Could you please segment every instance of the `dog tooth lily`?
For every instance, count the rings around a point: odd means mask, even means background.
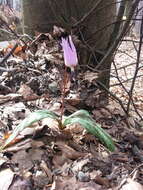
[[[78,63],[77,52],[73,42],[72,39],[71,35],[69,35],[65,37],[61,37],[61,45],[63,50],[64,58],[65,65],[70,68],[72,72],[74,72],[74,68],[76,67]]]

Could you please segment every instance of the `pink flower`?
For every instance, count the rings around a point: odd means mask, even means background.
[[[71,37],[71,35],[70,35],[66,37],[62,37],[61,40],[61,45],[63,49],[64,57],[65,64],[66,66],[71,68],[71,70],[74,70],[74,67],[77,66],[78,62],[77,56],[77,52]]]

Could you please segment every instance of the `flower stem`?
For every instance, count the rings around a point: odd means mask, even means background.
[[[66,88],[67,78],[66,67],[65,65],[63,78],[62,85],[62,90],[61,103],[62,104],[61,111],[61,117],[60,115],[61,122],[64,114],[65,100],[65,96]]]

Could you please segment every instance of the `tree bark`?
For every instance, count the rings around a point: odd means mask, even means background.
[[[88,13],[90,10],[99,0],[71,0],[35,0],[23,0],[24,19],[25,29],[27,30],[28,29],[33,31],[34,30],[42,32],[49,32],[52,28],[54,24],[60,26],[70,29],[71,29],[72,25],[73,25],[73,21],[77,21],[81,19],[84,15]],[[97,49],[105,49],[112,30],[112,25],[109,27],[105,28],[105,30],[99,30],[101,29],[105,26],[111,23],[115,20],[116,7],[114,3],[115,3],[115,0],[107,0],[105,1],[101,0],[101,1],[97,7],[85,20],[82,24],[83,29],[82,30],[83,36],[85,40],[89,39],[92,35],[91,41],[90,39],[89,44]]]

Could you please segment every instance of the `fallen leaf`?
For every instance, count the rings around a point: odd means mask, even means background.
[[[18,90],[19,95],[20,93],[26,101],[35,100],[39,98],[39,96],[35,94],[31,88],[25,84],[23,84],[19,87],[21,88]]]
[[[92,81],[97,79],[97,74],[94,72],[87,71],[84,75],[84,80],[89,81],[87,82],[92,83]]]
[[[0,95],[0,104],[2,104],[9,101],[16,100],[14,101],[19,100],[22,98],[22,95],[18,94],[15,94],[11,93],[12,94],[4,95]]]
[[[143,186],[139,183],[135,181],[130,178],[127,179],[127,184],[123,185],[124,186],[120,189],[123,190],[143,190]]]
[[[49,189],[52,190],[65,190],[63,189],[72,190],[78,190],[76,189],[81,190],[101,190],[101,186],[93,182],[94,181],[88,182],[81,182],[77,181],[75,177],[57,177],[53,183],[51,188]]]
[[[33,186],[31,180],[27,179],[24,179],[18,176],[17,175],[9,189],[10,190],[29,190],[33,189]],[[4,188],[3,190],[5,190]]]
[[[7,168],[8,169],[5,169],[1,171],[0,172],[0,190],[9,190],[9,188],[13,180],[14,176],[14,174],[11,169]]]
[[[61,152],[59,157],[59,154],[58,154],[54,156],[53,161],[54,165],[58,167],[61,166],[66,162],[68,163],[72,161],[70,160],[76,160],[78,158],[82,157],[86,155],[86,153],[79,152],[75,150],[69,146],[64,143],[66,142],[58,142],[56,143]]]
[[[4,166],[2,165],[4,164],[8,161],[7,160],[6,158],[1,158],[0,156],[0,167]]]

